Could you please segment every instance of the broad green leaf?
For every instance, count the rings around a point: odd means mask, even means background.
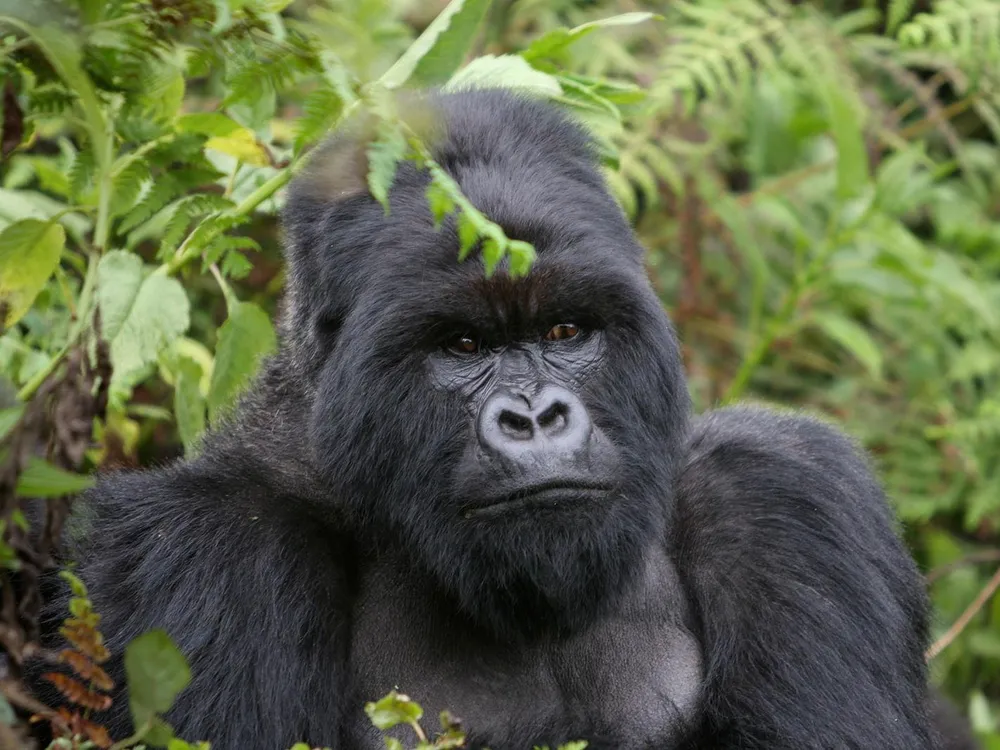
[[[39,458],[32,458],[19,476],[16,491],[19,496],[44,498],[55,497],[78,493],[93,486],[94,482],[93,477],[71,473],[50,464]]]
[[[217,112],[185,114],[177,119],[177,127],[182,132],[198,133],[209,137],[205,144],[205,148],[224,153],[254,166],[266,166],[270,164],[270,159],[264,146],[260,143],[252,130],[238,123],[224,114]]]
[[[256,374],[262,359],[276,349],[276,336],[270,320],[265,311],[253,303],[237,302],[231,309],[228,319],[219,329],[215,363],[208,399],[210,423],[214,425],[235,402],[240,394]]]
[[[837,195],[842,199],[849,199],[859,194],[869,181],[869,162],[860,119],[852,104],[849,96],[843,92],[839,83],[830,81],[825,87],[824,99],[826,101],[831,133],[837,147]]]
[[[90,229],[93,223],[81,213],[62,213],[65,209],[65,204],[55,200],[44,194],[30,190],[12,190],[0,188],[0,231],[12,223],[25,219],[55,220],[62,224],[71,236],[81,239]]]
[[[862,363],[873,377],[881,379],[883,367],[883,360],[881,352],[877,345],[866,330],[854,321],[839,314],[828,312],[817,312],[812,315],[812,322],[828,336],[847,350]]]
[[[206,403],[199,386],[202,375],[202,370],[198,363],[187,357],[179,357],[175,388],[174,409],[180,437],[184,446],[186,455],[190,456],[194,455],[206,425]]]
[[[77,96],[84,115],[84,119],[95,157],[100,172],[110,164],[112,155],[107,122],[95,88],[81,65],[81,51],[76,39],[68,33],[53,25],[33,26],[8,15],[0,15],[0,26],[5,24],[17,28],[32,38],[42,51],[62,80]]]
[[[383,731],[390,729],[400,724],[407,724],[419,721],[423,714],[423,708],[407,696],[399,693],[394,690],[377,702],[370,702],[366,704],[365,711],[374,726]]]
[[[173,750],[175,742],[181,742],[183,747],[190,747],[187,743],[175,737],[173,727],[168,723],[160,718],[155,718],[149,730],[143,737],[143,745],[158,747],[165,747],[169,750]]]
[[[379,137],[369,145],[367,152],[369,165],[368,182],[370,192],[383,206],[386,214],[389,214],[389,192],[395,177],[399,161],[405,156],[407,145],[402,132],[388,124],[384,124],[380,129]]]
[[[246,128],[223,113],[218,112],[186,113],[177,118],[176,125],[179,132],[194,133],[214,137],[226,137]]]
[[[7,408],[0,409],[0,441],[2,441],[13,429],[23,414],[24,409],[23,405],[20,405]]]
[[[397,89],[408,83],[419,86],[430,86],[444,84],[461,65],[476,39],[478,30],[490,4],[490,0],[452,0],[435,19],[379,80],[380,84],[389,89]]]
[[[557,96],[563,93],[559,81],[553,76],[533,68],[528,62],[518,55],[485,55],[476,59],[459,71],[449,80],[444,89],[453,91],[477,88],[502,87],[533,92],[547,96]]]
[[[135,254],[123,251],[110,251],[102,258],[97,268],[97,301],[101,317],[102,332],[105,339],[111,341],[118,335],[135,301],[142,283],[143,266],[142,259]]]
[[[561,54],[571,45],[577,41],[600,28],[638,24],[662,17],[649,12],[630,12],[586,23],[571,29],[557,28],[548,32],[531,43],[520,55],[529,61],[557,56]]]
[[[140,286],[116,335],[111,340],[111,359],[114,370],[113,383],[119,385],[126,383],[147,365],[156,361],[160,352],[188,329],[190,306],[184,289],[177,280],[158,274],[147,276]]]
[[[170,709],[179,693],[189,684],[191,677],[190,670],[186,659],[164,630],[156,629],[138,636],[126,647],[124,660],[129,690],[129,700],[132,717],[136,726],[141,726]]]
[[[65,242],[65,233],[61,225],[33,219],[26,219],[7,226],[0,234],[0,329],[12,326],[26,313],[58,265]]]
[[[266,166],[270,164],[268,153],[264,147],[256,138],[252,131],[245,129],[226,137],[217,137],[209,138],[205,144],[205,148],[229,155],[241,161],[254,166]]]

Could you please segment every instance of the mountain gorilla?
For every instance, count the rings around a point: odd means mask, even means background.
[[[165,627],[189,658],[194,679],[167,717],[182,737],[211,740],[213,750],[279,750],[298,740],[342,750],[370,750],[384,746],[362,707],[397,686],[423,704],[430,717],[446,707],[464,720],[472,748],[519,749],[583,738],[594,748],[689,750],[921,749],[935,747],[924,664],[926,605],[921,578],[897,537],[884,497],[857,449],[836,429],[801,416],[739,406],[692,418],[675,333],[644,272],[644,253],[602,181],[584,131],[547,104],[495,90],[424,96],[439,119],[430,144],[437,159],[475,205],[512,236],[535,244],[539,258],[527,277],[485,276],[481,260],[459,263],[455,222],[435,228],[424,196],[427,176],[408,164],[395,177],[389,215],[365,190],[363,145],[348,133],[332,140],[291,188],[285,216],[289,278],[279,348],[227,427],[206,437],[199,457],[167,468],[106,477],[84,504],[85,539],[71,552],[92,594],[113,653],[150,627]],[[120,737],[130,730],[122,694],[105,720]]]

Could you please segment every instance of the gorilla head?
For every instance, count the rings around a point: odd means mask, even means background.
[[[495,90],[433,96],[428,101],[445,136],[430,141],[437,161],[455,178],[467,197],[511,237],[534,243],[539,258],[526,278],[511,278],[503,266],[489,279],[479,258],[458,262],[459,243],[454,221],[435,229],[425,196],[427,175],[402,164],[392,189],[388,217],[359,182],[345,181],[344,173],[363,164],[363,145],[342,135],[316,156],[309,173],[297,181],[286,217],[291,270],[285,334],[311,384],[309,443],[332,498],[347,508],[353,526],[376,548],[393,540],[474,618],[508,634],[577,626],[615,603],[613,593],[624,589],[652,536],[665,537],[676,465],[690,408],[674,332],[645,276],[643,252],[602,181],[583,130],[545,104]]]

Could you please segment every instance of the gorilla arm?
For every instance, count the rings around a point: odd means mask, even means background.
[[[678,565],[700,623],[705,659],[705,714],[710,747],[782,750],[814,748],[878,748],[882,750],[918,750],[930,747],[924,660],[926,605],[922,580],[895,533],[884,496],[854,446],[840,433],[814,420],[752,408],[732,408],[710,413],[694,423],[678,488]]]
[[[80,563],[77,572],[89,587],[112,658],[108,668],[116,684],[110,714],[93,716],[119,739],[132,733],[122,658],[127,643],[150,628],[164,628],[190,661],[192,680],[165,718],[187,740],[211,740],[213,748],[281,748],[297,740],[333,743],[338,734],[338,708],[344,706],[344,669],[347,640],[344,567],[331,550],[343,550],[338,541],[309,531],[319,525],[296,517],[295,501],[281,494],[259,464],[228,450],[224,456],[214,443],[200,459],[164,470],[117,474],[101,482],[74,514],[87,541],[70,555]],[[65,582],[49,581],[58,594],[49,605],[45,630],[57,638],[58,622],[66,615]]]

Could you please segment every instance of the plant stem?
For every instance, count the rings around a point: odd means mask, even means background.
[[[771,320],[764,333],[744,359],[739,369],[727,388],[722,398],[722,404],[728,404],[741,397],[754,373],[776,340],[781,336],[792,319],[804,295],[810,288],[812,283],[824,266],[832,250],[836,245],[833,241],[829,241],[824,248],[819,251],[798,277],[786,294],[780,309]]]
[[[132,735],[113,744],[108,750],[124,750],[140,742],[145,735],[149,732],[152,727],[152,720],[149,720],[138,729]]]
[[[17,395],[18,400],[24,402],[28,401],[45,381],[55,370],[91,321],[95,306],[93,298],[96,286],[99,257],[96,253],[92,252],[88,254],[88,265],[78,304],[78,315],[71,328],[64,345],[41,370],[32,377],[20,390]]]
[[[239,301],[229,284],[225,280],[216,264],[212,263],[209,268],[218,285],[224,296],[227,306],[227,314],[231,315],[234,307]]]
[[[98,210],[95,225],[94,244],[98,253],[103,253],[107,247],[110,231],[110,218],[111,199],[114,186],[114,170],[110,158],[102,166],[98,184],[99,193],[98,198]],[[107,136],[106,153],[110,154],[113,149],[113,130],[109,123]]]
[[[299,159],[287,168],[279,172],[256,189],[239,204],[223,214],[228,218],[239,219],[248,216],[262,203],[273,195],[290,181],[304,160]],[[187,263],[200,256],[205,247],[225,230],[219,227],[203,234],[199,245],[192,245],[189,240],[196,234],[194,229],[171,259],[157,268],[153,274],[172,275]]]

